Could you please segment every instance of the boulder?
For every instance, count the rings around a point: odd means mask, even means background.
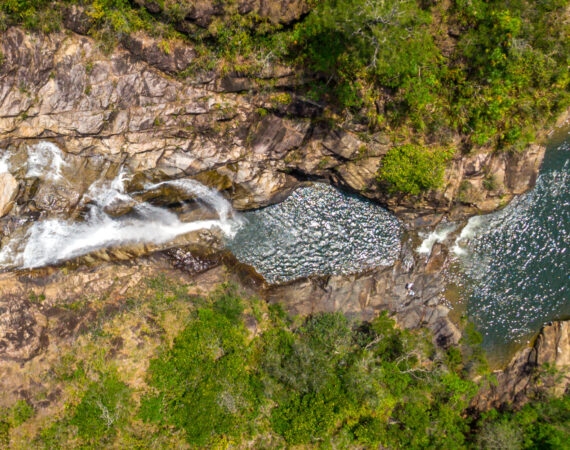
[[[15,199],[17,195],[19,186],[17,181],[11,174],[6,172],[7,173],[0,173],[0,217],[2,217],[9,213],[13,205]]]

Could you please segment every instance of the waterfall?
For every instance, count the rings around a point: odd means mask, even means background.
[[[44,181],[57,182],[63,179],[62,169],[67,165],[64,159],[62,151],[54,144],[50,142],[42,142],[28,147],[27,171],[26,178],[32,178],[37,177]]]
[[[9,162],[9,156],[10,155],[6,154],[1,158],[0,159],[0,174],[2,173],[6,173],[10,171]]]
[[[218,229],[226,236],[232,236],[241,223],[230,204],[222,195],[194,180],[184,179],[164,182],[146,186],[144,191],[151,191],[163,185],[168,185],[194,197],[215,211],[219,218],[215,219],[184,222],[174,213],[164,208],[145,203],[139,203],[126,192],[125,183],[129,176],[126,169],[122,168],[114,180],[99,180],[92,184],[84,197],[88,201],[86,218],[82,221],[76,221],[69,219],[50,219],[37,221],[26,230],[11,236],[6,244],[0,250],[0,268],[34,268],[55,264],[102,249],[135,244],[164,244],[192,231]],[[62,169],[66,165],[62,152],[53,144],[43,142],[29,148],[28,168],[26,177],[39,177],[45,182],[52,183],[63,180]],[[106,212],[106,208],[116,202],[134,205],[130,212],[120,217],[113,217]]]
[[[437,226],[433,231],[429,233],[419,232],[420,237],[424,238],[421,244],[416,250],[419,254],[430,255],[433,247],[435,243],[442,243],[446,240],[450,233],[456,230],[458,226],[456,223],[446,223]]]

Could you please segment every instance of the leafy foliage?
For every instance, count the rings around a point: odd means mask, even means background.
[[[102,373],[99,381],[90,383],[81,401],[76,407],[75,412],[69,423],[77,427],[79,435],[88,441],[99,442],[102,438],[112,436],[124,423],[130,400],[130,390],[126,384],[119,380],[115,373],[112,372],[108,373]]]
[[[433,2],[386,0],[323,0],[295,30],[297,60],[321,78],[341,106],[367,110],[372,126],[385,123],[385,115],[393,126],[410,125],[420,133],[437,134],[443,132],[455,131],[470,136],[471,145],[491,145],[501,148],[520,148],[534,137],[535,129],[569,105],[567,59],[570,51],[568,22],[562,19],[569,4],[567,0],[551,0],[539,3],[528,0],[513,0],[506,2],[479,0],[455,0],[451,9]]]
[[[540,401],[527,404],[521,410],[516,412],[510,411],[498,412],[494,410],[484,415],[479,424],[480,429],[477,438],[477,444],[484,448],[518,448],[528,449],[532,448],[549,449],[556,449],[567,448],[570,426],[570,396],[566,395],[558,399],[552,399],[545,401]]]
[[[168,39],[175,37],[192,41],[200,57],[181,77],[202,69],[211,70],[217,67],[223,73],[232,71],[251,76],[258,74],[272,62],[296,65],[308,82],[299,87],[300,92],[321,100],[359,121],[365,120],[371,129],[396,129],[439,140],[456,133],[463,135],[466,150],[476,145],[520,151],[550,121],[570,104],[568,64],[570,25],[565,18],[570,0],[547,0],[536,2],[529,0],[454,0],[449,3],[418,0],[330,0],[310,1],[312,11],[288,29],[252,13],[241,15],[235,2],[217,2],[226,12],[205,28],[192,25],[184,19],[192,12],[193,2],[168,0],[152,3],[152,10],[161,9],[159,20],[138,2],[126,0],[81,0],[91,21],[91,34],[100,39],[108,50],[129,33],[141,30],[160,38],[165,52],[169,50]],[[69,0],[4,0],[0,5],[0,29],[12,23],[20,23],[29,28],[50,31],[59,28]],[[184,36],[177,29],[189,29]]]
[[[151,361],[149,372],[149,384],[157,390],[157,394],[145,396],[142,403],[141,416],[146,420],[165,425],[173,425],[184,430],[189,441],[197,445],[206,445],[220,436],[239,437],[246,429],[257,413],[258,403],[255,374],[249,368],[250,357],[246,339],[246,331],[240,318],[243,307],[234,290],[228,289],[219,292],[214,298],[211,305],[197,310],[194,318],[175,340],[173,346],[157,359]]]
[[[401,146],[390,149],[383,160],[378,177],[379,181],[385,183],[390,192],[399,192],[416,195],[428,190],[440,187],[442,183],[445,166],[445,162],[453,155],[449,151],[442,149],[435,148],[431,149],[421,146],[412,144],[406,144]]]
[[[188,444],[193,447],[240,446],[363,448],[477,448],[485,447],[562,448],[568,440],[569,396],[557,400],[540,399],[518,411],[492,411],[480,418],[470,416],[469,404],[478,387],[471,377],[487,372],[478,334],[469,326],[460,346],[444,351],[435,347],[426,330],[401,330],[385,312],[370,322],[351,321],[341,313],[320,313],[301,319],[290,318],[279,305],[265,305],[252,299],[242,299],[234,286],[224,285],[207,298],[191,298],[183,287],[162,276],[143,283],[150,312],[163,326],[175,316],[166,314],[184,303],[188,308],[169,338],[165,339],[148,366],[146,386],[141,386],[137,375],[137,391],[128,386],[103,351],[94,350],[94,360],[67,358],[54,371],[58,380],[79,389],[78,400],[68,402],[62,416],[41,430],[33,444],[40,448],[177,448]],[[0,416],[0,443],[10,442],[11,429],[30,419],[31,406],[21,401]],[[249,333],[244,326],[245,316],[256,318],[256,335]]]

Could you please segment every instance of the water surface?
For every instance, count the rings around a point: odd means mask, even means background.
[[[547,321],[570,317],[570,140],[567,133],[564,141],[556,140],[549,145],[535,188],[528,193],[517,198],[503,210],[488,215],[471,218],[461,234],[464,245],[455,247],[468,291],[467,314],[483,334],[485,347],[492,353],[501,353],[501,347],[524,342]]]
[[[242,213],[246,221],[228,245],[238,259],[253,266],[270,282],[281,282],[315,274],[343,274],[357,272],[376,266],[392,264],[399,255],[401,230],[397,218],[383,208],[364,199],[344,193],[333,187],[325,184],[315,184],[309,187],[299,188],[283,202],[258,210]]]

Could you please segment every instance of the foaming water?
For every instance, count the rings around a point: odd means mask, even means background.
[[[228,236],[232,236],[240,223],[231,206],[219,193],[193,180],[175,180],[148,186],[148,191],[167,184],[195,197],[217,213],[219,219],[182,222],[174,212],[146,203],[139,203],[125,191],[125,183],[129,175],[125,169],[121,169],[114,180],[99,180],[90,187],[86,195],[88,211],[83,221],[52,219],[38,221],[10,238],[0,250],[0,268],[34,268],[55,264],[102,249],[140,243],[164,244],[180,236],[194,231],[217,228]],[[62,178],[62,169],[66,164],[61,151],[52,144],[40,143],[30,148],[26,177],[40,177],[45,182],[59,182]],[[113,217],[106,213],[106,208],[115,203],[132,205],[131,211],[120,217]]]
[[[26,176],[28,178],[38,177],[45,181],[57,182],[63,179],[62,171],[66,164],[61,150],[54,144],[50,142],[41,142],[28,147],[27,171]]]
[[[9,156],[7,153],[0,158],[0,173],[7,173],[10,171],[9,160]]]
[[[228,243],[229,247],[239,260],[252,265],[270,282],[281,282],[315,274],[353,273],[372,267],[392,264],[399,255],[401,230],[398,220],[386,210],[366,200],[342,193],[333,187],[323,184],[316,184],[310,187],[298,189],[282,203],[242,214],[247,222]]]
[[[487,216],[475,216],[471,217],[461,231],[459,235],[456,239],[452,248],[453,253],[458,256],[462,256],[467,255],[468,252],[466,248],[473,237],[476,236],[477,231],[484,227],[490,223],[494,215],[489,215]]]
[[[150,184],[145,187],[147,191],[151,191],[163,186],[170,186],[174,188],[179,189],[188,195],[196,198],[198,202],[202,202],[211,207],[216,211],[220,219],[220,226],[226,235],[233,236],[241,223],[241,219],[235,213],[230,203],[218,192],[203,185],[196,180],[186,179],[178,179],[154,184]]]
[[[489,215],[471,218],[458,237],[452,250],[458,255],[461,270],[464,274],[469,296],[466,312],[483,334],[486,347],[495,350],[506,343],[520,341],[539,329],[544,322],[570,316],[570,250],[570,139],[563,143],[548,149],[542,169],[534,190],[516,199],[503,210]]]
[[[96,207],[91,209],[85,222],[64,221],[55,219],[38,222],[31,226],[24,238],[10,243],[0,251],[0,267],[7,267],[35,268],[54,264],[85,255],[97,250],[137,243],[163,244],[189,232],[219,227],[219,220],[208,220],[185,223],[180,221],[176,215],[164,209],[147,204],[139,204],[134,209],[134,217],[122,218],[112,218]]]
[[[421,244],[416,250],[420,254],[428,255],[430,254],[435,243],[441,243],[445,242],[450,234],[458,228],[458,224],[454,223],[444,223],[437,226],[432,232],[428,233],[420,232],[418,235],[424,239]]]

